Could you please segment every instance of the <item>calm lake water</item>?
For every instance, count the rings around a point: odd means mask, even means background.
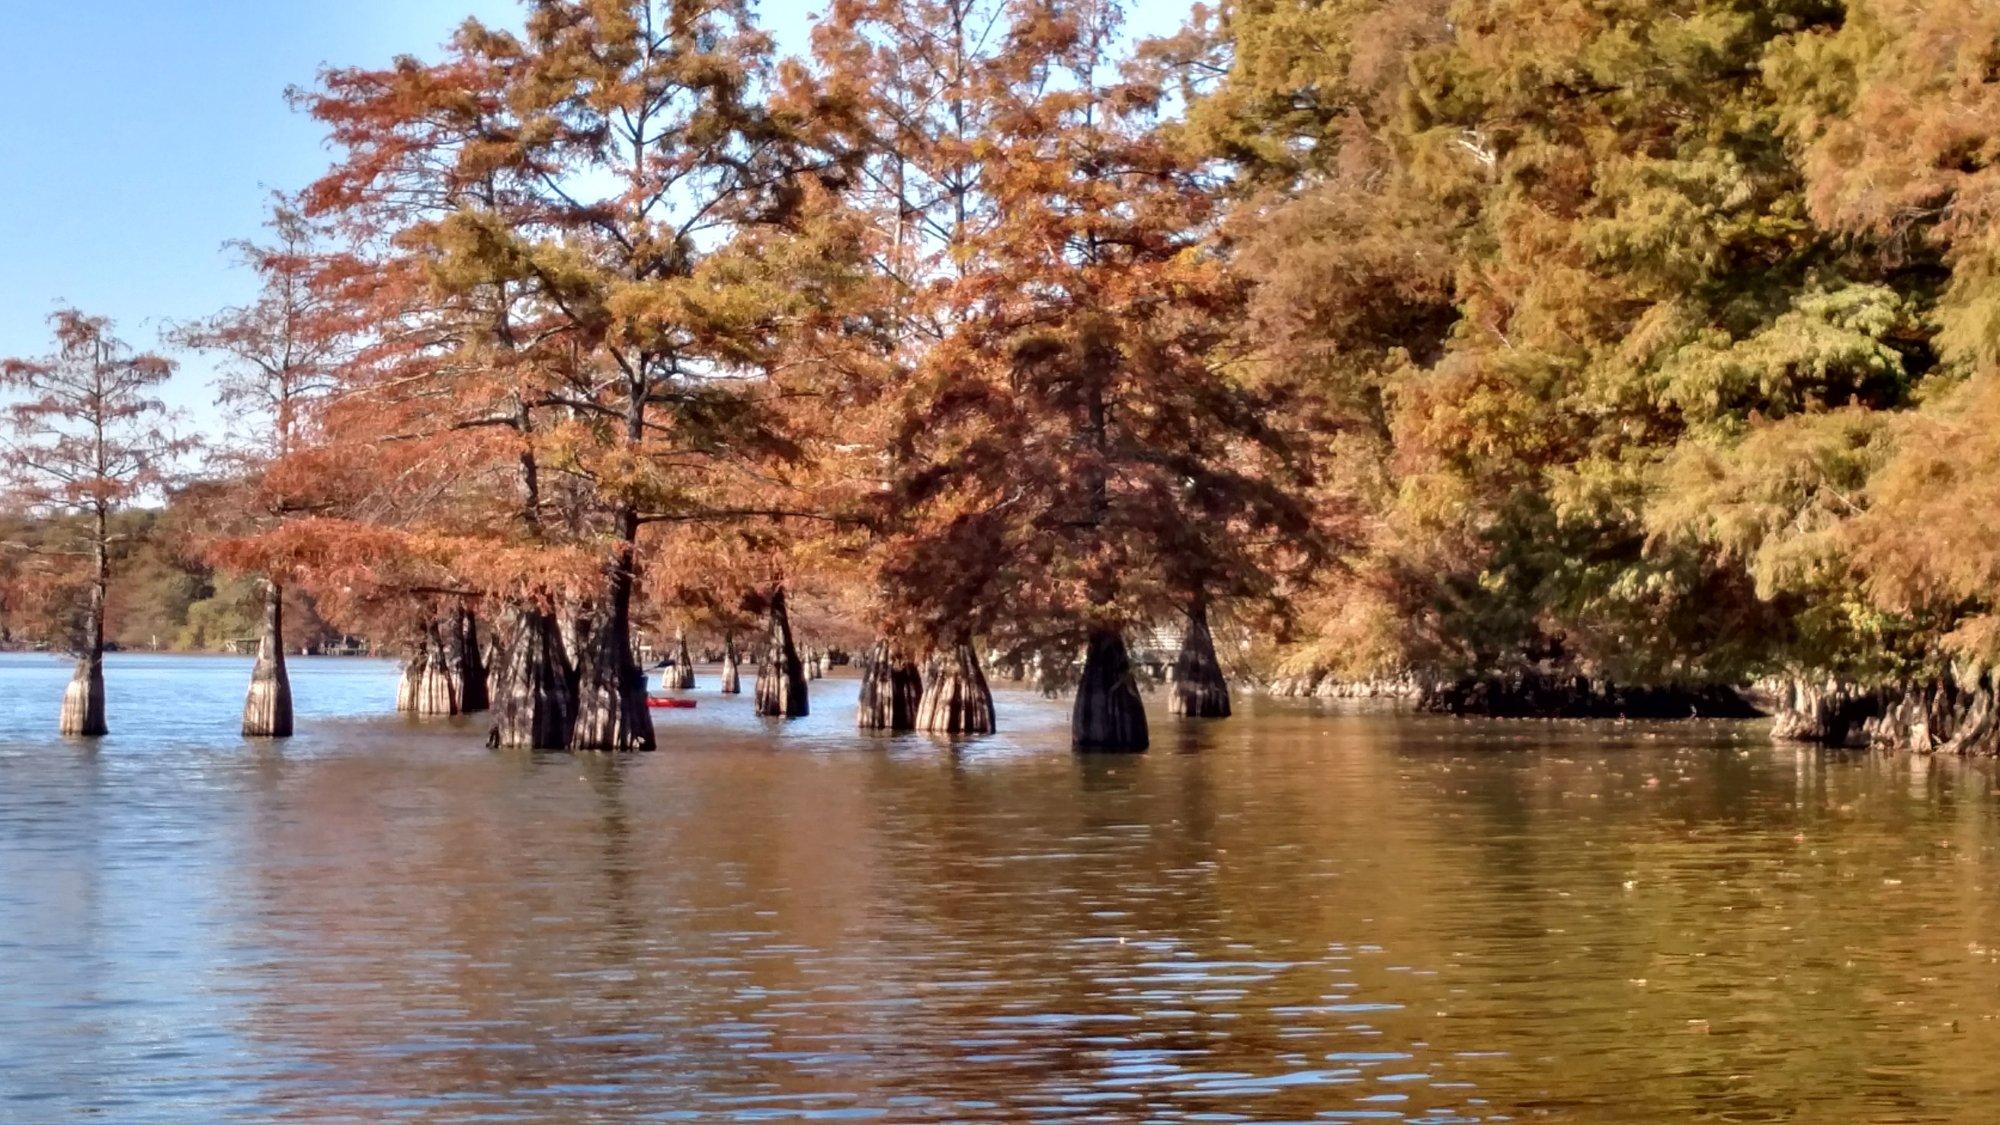
[[[92,746],[51,737],[66,666],[48,657],[0,656],[0,1121],[418,1120],[1365,1121],[1995,1121],[2000,1101],[2000,805],[1988,765],[1772,749],[1759,727],[1488,724],[1348,714],[1310,703],[1247,702],[1239,719],[1197,728],[1155,717],[1156,751],[1140,758],[1080,758],[1067,751],[1064,705],[1002,691],[1004,735],[951,747],[921,737],[859,738],[851,729],[852,679],[813,683],[814,717],[787,725],[759,719],[703,676],[697,710],[660,714],[661,753],[619,759],[487,752],[480,725],[388,716],[395,671],[379,661],[296,661],[301,736],[280,746],[246,744],[233,732],[248,660],[120,656],[109,664],[111,736]]]

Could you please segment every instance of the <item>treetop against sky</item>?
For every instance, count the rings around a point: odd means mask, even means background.
[[[286,105],[287,87],[309,86],[322,66],[379,65],[401,53],[429,56],[467,16],[509,25],[519,22],[518,0],[205,0],[201,3],[108,0],[87,4],[0,4],[0,131],[0,151],[10,169],[0,184],[0,354],[36,354],[45,347],[48,315],[68,304],[108,317],[133,341],[148,345],[162,327],[249,299],[256,280],[233,261],[223,244],[259,234],[271,190],[295,190],[323,170],[328,160],[319,125]],[[211,360],[187,354],[165,397],[204,430],[221,424],[211,400]],[[758,12],[787,51],[800,50],[822,5],[818,0],[764,0]],[[1173,31],[1188,13],[1187,0],[1138,0],[1126,10],[1133,35]]]

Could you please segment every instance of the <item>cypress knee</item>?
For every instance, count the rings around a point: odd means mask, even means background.
[[[917,729],[917,714],[923,691],[923,678],[915,662],[885,641],[877,641],[865,658],[862,668],[860,697],[857,709],[857,728],[863,730],[907,731]]]
[[[1197,601],[1189,611],[1190,624],[1177,656],[1169,702],[1169,713],[1198,718],[1226,718],[1232,713],[1229,690],[1218,660],[1204,604]]]
[[[262,632],[242,715],[241,733],[247,738],[288,738],[294,733],[293,705],[283,642],[283,607],[282,588],[275,582],[266,581]]]
[[[511,638],[500,651],[495,662],[494,724],[488,736],[488,746],[540,750],[564,749],[569,743],[575,712],[574,685],[558,624],[552,615],[532,608],[512,613]]]
[[[1122,635],[1102,629],[1091,635],[1072,717],[1073,748],[1082,751],[1140,752],[1148,749],[1149,739],[1143,703]]]
[[[934,655],[926,672],[916,719],[917,729],[938,734],[963,735],[992,733],[996,728],[993,699],[975,650],[969,638],[961,637],[946,650]]]
[[[761,715],[782,716],[787,718],[804,717],[809,713],[805,670],[793,640],[783,588],[779,588],[772,596],[769,633],[756,684],[756,712]]]

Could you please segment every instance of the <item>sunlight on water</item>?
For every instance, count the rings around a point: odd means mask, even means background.
[[[1757,727],[1492,724],[1342,714],[1305,704],[1246,703],[1243,718],[1199,728],[1156,717],[1156,751],[1141,758],[1078,758],[1067,752],[1063,705],[1001,692],[1002,735],[954,749],[922,737],[862,738],[851,731],[852,680],[814,683],[815,716],[784,727],[701,685],[697,710],[661,713],[662,753],[623,759],[488,753],[479,721],[416,723],[387,715],[394,668],[373,661],[301,660],[295,667],[301,737],[279,747],[246,744],[233,733],[248,661],[114,656],[109,673],[112,735],[95,747],[49,736],[66,668],[48,657],[0,656],[0,1121],[306,1118],[1009,1121],[1986,1120],[2000,1090],[1990,1059],[2000,1045],[2000,832],[1988,766],[1771,749]]]

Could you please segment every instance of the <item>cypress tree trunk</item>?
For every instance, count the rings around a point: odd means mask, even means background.
[[[687,643],[684,630],[677,633],[677,643],[672,665],[667,674],[665,686],[673,690],[689,690],[695,688],[695,677],[692,658]]]
[[[1137,752],[1148,749],[1149,739],[1143,704],[1122,635],[1102,629],[1091,635],[1072,717],[1072,741],[1075,750]]]
[[[416,649],[404,659],[399,675],[395,708],[398,713],[413,713],[416,709],[417,684],[422,674],[422,666],[426,656],[421,642]]]
[[[508,633],[512,630],[507,613],[504,609],[498,622],[484,632],[481,650],[481,663],[486,672],[485,687],[489,709],[502,692],[502,667],[506,659],[506,644]]]
[[[564,749],[568,746],[575,716],[574,677],[567,660],[560,629],[553,615],[533,608],[512,611],[511,638],[501,650],[495,663],[494,724],[488,736],[488,747],[542,750]]]
[[[1784,680],[1780,686],[1777,715],[1771,733],[1773,741],[1810,743],[1837,746],[1846,744],[1853,729],[1866,717],[1868,701],[1852,686],[1830,678],[1823,680],[1796,677]]]
[[[243,709],[241,731],[246,738],[289,738],[294,732],[293,706],[283,643],[283,621],[282,588],[275,581],[266,581],[264,595],[265,609],[258,651]]]
[[[792,636],[784,592],[781,586],[773,593],[770,611],[770,627],[756,685],[756,714],[791,718],[809,715],[806,674]]]
[[[426,622],[418,651],[412,655],[405,669],[403,691],[407,696],[407,710],[419,716],[446,716],[460,713],[460,694],[445,636],[446,625],[434,618]]]
[[[917,729],[917,711],[923,695],[923,677],[915,662],[885,641],[878,640],[863,660],[860,696],[857,708],[857,728],[863,730],[907,731]]]
[[[947,649],[933,655],[923,677],[922,692],[916,716],[916,729],[932,733],[955,735],[986,734],[997,729],[991,692],[969,637],[960,637]]]
[[[726,634],[725,647],[721,670],[720,692],[724,694],[737,694],[741,693],[740,678],[740,662],[738,652],[734,642],[734,636],[733,632]]]
[[[59,718],[59,734],[87,737],[102,736],[108,732],[106,717],[103,674],[104,618],[109,572],[108,533],[108,512],[100,505],[95,515],[94,574],[88,597],[85,625],[73,677],[66,687]]]
[[[59,732],[64,735],[95,737],[108,733],[105,711],[102,654],[98,652],[83,655],[78,658],[72,678],[65,690],[60,713]]]
[[[487,668],[481,645],[476,615],[470,608],[460,607],[453,615],[452,651],[455,676],[460,698],[460,711],[468,714],[487,710],[490,705]]]
[[[612,570],[610,597],[585,649],[585,659],[577,671],[577,709],[570,745],[573,750],[606,751],[651,751],[657,746],[646,696],[646,674],[633,656],[630,635],[630,604],[633,582],[629,544]]]
[[[1870,742],[1877,747],[1919,753],[1973,754],[1990,755],[2000,752],[2000,693],[1990,672],[1962,670],[1929,682],[1903,686],[1886,693],[1878,713],[1864,723]]]
[[[1190,624],[1176,660],[1169,704],[1171,714],[1202,718],[1226,718],[1232,713],[1228,687],[1216,654],[1204,602],[1198,599],[1189,610]]]
[[[576,678],[589,648],[593,627],[590,607],[586,604],[571,607],[559,620],[559,634],[563,648],[566,666],[569,670],[572,695],[576,688]]]

